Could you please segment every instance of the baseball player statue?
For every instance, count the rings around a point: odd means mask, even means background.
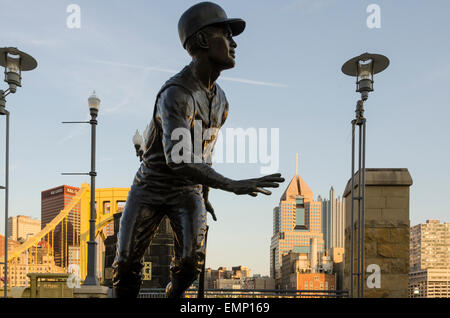
[[[179,35],[182,44],[192,58],[192,62],[165,83],[157,95],[151,122],[145,138],[145,150],[142,155],[142,161],[133,181],[121,219],[115,260],[113,266],[113,285],[115,297],[137,297],[142,281],[142,261],[145,250],[148,248],[160,222],[165,215],[169,218],[174,235],[174,258],[170,266],[171,280],[166,289],[166,295],[170,298],[181,298],[185,291],[197,278],[204,264],[205,254],[206,213],[210,212],[215,220],[214,211],[208,199],[209,188],[215,188],[243,195],[271,194],[265,187],[277,188],[284,180],[279,173],[253,179],[233,180],[225,177],[215,171],[211,166],[212,151],[219,131],[226,119],[229,106],[224,93],[216,81],[222,71],[235,67],[235,51],[237,46],[233,38],[243,32],[246,23],[241,19],[229,19],[222,7],[210,2],[201,2],[188,9],[181,17],[178,24]]]

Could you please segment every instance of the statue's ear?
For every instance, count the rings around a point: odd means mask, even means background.
[[[197,42],[199,47],[204,49],[208,49],[209,47],[208,38],[205,32],[199,31],[197,34]]]

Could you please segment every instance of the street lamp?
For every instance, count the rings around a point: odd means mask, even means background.
[[[351,180],[351,210],[350,221],[351,225],[350,236],[350,297],[354,296],[353,292],[354,276],[357,276],[357,297],[364,297],[364,239],[365,213],[364,209],[365,197],[365,157],[366,135],[366,118],[364,118],[364,103],[368,98],[369,92],[373,92],[374,75],[381,72],[387,68],[389,64],[389,59],[382,55],[376,54],[364,53],[345,62],[341,69],[344,74],[351,76],[356,77],[356,91],[361,94],[361,99],[357,101],[356,110],[356,117],[352,122],[352,147]],[[355,126],[359,125],[358,170],[358,196],[355,196],[354,188],[355,160]],[[358,200],[358,215],[356,227],[357,233],[357,253],[356,258],[357,270],[354,274],[354,233],[355,229],[354,220],[354,201]]]
[[[82,285],[99,286],[98,279],[96,273],[96,254],[95,227],[96,217],[95,194],[95,178],[97,174],[95,170],[96,139],[96,131],[97,119],[100,104],[100,100],[94,92],[89,96],[88,101],[91,118],[91,121],[62,122],[65,123],[87,123],[91,125],[91,171],[88,173],[62,173],[62,175],[89,175],[91,178],[91,191],[90,208],[89,231],[89,241],[87,242],[88,248],[87,275]]]
[[[87,275],[84,281],[84,285],[94,285],[98,286],[99,284],[96,273],[96,254],[95,227],[96,216],[95,201],[95,179],[96,175],[95,166],[96,142],[96,129],[97,121],[96,119],[99,111],[100,99],[96,96],[94,91],[92,95],[88,99],[91,118],[90,122],[91,126],[91,170],[89,174],[91,178],[91,191],[90,210],[89,231],[88,252]]]
[[[6,115],[6,134],[5,157],[5,185],[0,187],[0,189],[5,189],[5,244],[4,267],[4,297],[7,298],[7,283],[8,261],[8,236],[7,229],[8,213],[9,181],[9,120],[10,112],[6,108],[6,96],[12,93],[16,93],[17,87],[21,87],[21,72],[33,70],[37,67],[37,61],[31,56],[13,47],[0,48],[0,66],[5,68],[4,72],[5,76],[4,81],[10,86],[6,91],[0,90],[0,115]]]
[[[136,152],[136,156],[139,157],[140,161],[142,161],[142,156],[144,152],[144,148],[145,148],[143,137],[140,135],[139,130],[136,130],[136,132],[132,139]]]

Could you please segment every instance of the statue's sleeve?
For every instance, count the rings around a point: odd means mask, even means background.
[[[178,86],[171,86],[164,91],[160,96],[156,105],[155,121],[159,123],[162,130],[162,142],[167,164],[176,173],[189,178],[198,184],[231,191],[228,186],[233,180],[227,178],[216,172],[207,164],[203,161],[201,157],[195,156],[192,150],[192,137],[186,138],[172,138],[179,136],[184,132],[190,135],[194,117],[194,100],[188,91],[182,87]],[[179,157],[181,148],[183,155]]]
[[[156,105],[157,108],[155,118],[162,130],[162,140],[163,148],[167,164],[170,165],[178,163],[188,155],[191,161],[192,154],[192,139],[190,135],[191,131],[191,126],[193,122],[194,110],[194,105],[193,100],[189,92],[181,86],[170,86],[160,96]],[[181,154],[179,150],[184,151],[184,156],[176,156]]]

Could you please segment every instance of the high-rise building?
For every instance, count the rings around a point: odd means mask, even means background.
[[[439,220],[427,220],[426,222],[412,227],[410,231],[410,262],[409,289],[410,297],[450,297],[450,222],[441,223]]]
[[[450,268],[450,222],[440,223],[440,220],[427,220],[426,222],[412,227],[410,231],[410,271],[423,270],[430,268]]]
[[[65,267],[69,264],[69,247],[79,245],[80,225],[80,204],[78,203],[70,212],[66,220],[62,221],[55,229],[53,235],[49,237],[49,244],[53,247],[55,252],[54,257],[55,265]],[[63,185],[58,187],[46,190],[41,192],[41,228],[43,228],[49,223],[68,205],[69,205],[79,188],[66,185]]]
[[[335,199],[335,192],[332,186],[329,193],[329,199],[324,199],[322,202],[322,230],[324,237],[324,243],[327,254],[331,255],[332,249],[337,248],[344,248],[344,218],[345,206],[344,201],[339,196]]]
[[[292,179],[280,199],[279,207],[274,208],[273,223],[273,235],[271,239],[270,254],[270,276],[276,280],[281,278],[281,274],[282,256],[291,251],[298,253],[311,259],[313,246],[312,242],[316,242],[315,244],[317,253],[323,253],[324,249],[324,244],[322,230],[322,202],[313,201],[313,193],[304,180],[297,174]],[[315,255],[317,261],[318,256]]]
[[[25,241],[29,237],[37,233],[41,230],[41,221],[32,218],[28,216],[22,215],[14,216],[8,218],[8,239],[19,241]]]

